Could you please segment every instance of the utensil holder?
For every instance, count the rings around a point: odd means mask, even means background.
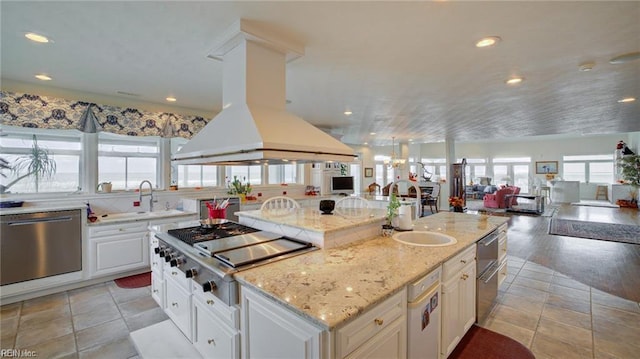
[[[209,218],[220,219],[225,219],[226,217],[226,208],[220,209],[214,209],[210,208],[208,209],[209,213]]]

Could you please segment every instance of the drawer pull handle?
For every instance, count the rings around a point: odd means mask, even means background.
[[[467,274],[463,274],[461,278],[462,280],[466,280],[469,276]]]
[[[156,289],[153,290],[154,293],[158,293],[158,290]]]
[[[210,299],[205,302],[209,305],[213,305],[214,303],[214,301]]]
[[[208,339],[207,342],[209,344],[211,344],[215,346],[215,340],[213,339]]]
[[[466,260],[460,260],[461,263],[466,264],[467,263]]]
[[[178,307],[178,303],[174,302],[173,301],[172,306],[177,307]]]
[[[374,320],[375,324],[377,324],[379,326],[383,325],[384,322],[383,319],[379,319],[377,318],[375,319]]]
[[[504,247],[503,252],[506,252],[508,250],[505,248]]]
[[[178,274],[177,272],[173,271],[170,273],[175,276]]]
[[[126,230],[123,228],[119,228],[119,232],[120,230],[121,232]]]

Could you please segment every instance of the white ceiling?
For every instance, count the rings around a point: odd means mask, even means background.
[[[437,142],[449,137],[461,142],[553,134],[576,135],[640,131],[640,101],[620,105],[617,101],[624,97],[640,97],[640,60],[614,65],[607,63],[614,56],[640,51],[640,1],[619,2],[257,2],[1,2],[1,78],[39,84],[33,75],[44,72],[55,78],[48,85],[71,90],[115,96],[120,91],[141,95],[130,99],[163,103],[169,94],[178,98],[175,106],[214,113],[222,109],[222,63],[206,58],[217,36],[239,18],[252,19],[305,43],[306,55],[287,65],[287,109],[313,124],[343,135],[343,141],[352,144],[389,144],[391,135],[402,141]],[[497,34],[503,40],[494,48],[476,49],[474,44],[480,37]],[[52,44],[37,44],[24,39],[24,32],[40,32],[54,39]],[[513,75],[525,76],[525,81],[517,86],[506,86],[504,80]],[[596,64],[591,72],[579,72],[579,64],[589,61]],[[350,117],[343,114],[344,110],[354,111]]]

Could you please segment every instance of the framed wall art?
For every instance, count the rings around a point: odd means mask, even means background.
[[[364,168],[364,177],[373,177],[373,168]]]
[[[558,174],[558,161],[536,161],[536,174]]]

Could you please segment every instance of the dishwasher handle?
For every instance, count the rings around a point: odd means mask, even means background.
[[[73,218],[70,216],[59,216],[61,217],[40,218],[26,219],[9,222],[8,223],[9,226],[13,226],[28,225],[42,223],[65,222],[71,221]]]
[[[481,280],[487,285],[498,272],[500,268],[500,264],[499,263],[495,263],[488,271],[487,269],[487,274],[483,275],[480,279]]]
[[[494,231],[479,241],[478,244],[481,244],[485,246],[489,246],[491,244],[496,240],[499,238],[497,231]]]

